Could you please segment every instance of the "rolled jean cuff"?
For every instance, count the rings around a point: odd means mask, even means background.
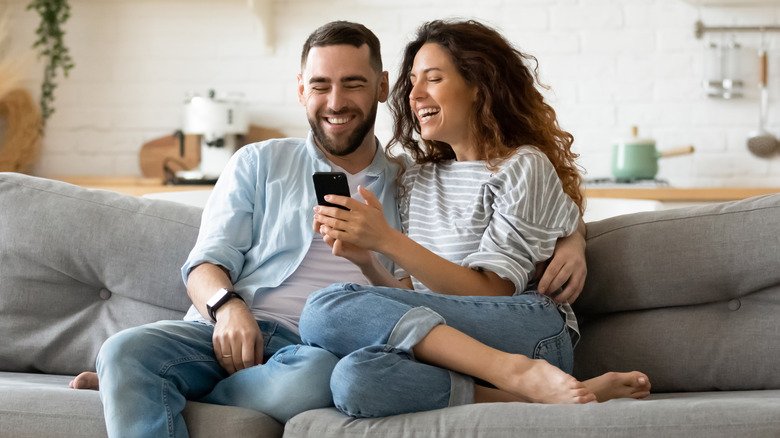
[[[470,377],[453,371],[449,371],[451,384],[449,407],[465,405],[474,403],[474,380]]]
[[[399,320],[394,327],[388,339],[388,344],[413,356],[412,348],[424,338],[432,329],[438,325],[446,323],[443,317],[434,311],[426,307],[415,307],[406,312]]]

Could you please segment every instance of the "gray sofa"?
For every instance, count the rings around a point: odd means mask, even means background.
[[[355,420],[330,409],[305,412],[283,426],[258,411],[189,402],[184,413],[192,436],[257,437],[357,437],[447,437],[486,436],[539,437],[627,436],[780,437],[780,208],[780,194],[724,204],[622,216],[588,224],[588,282],[576,308],[581,317],[583,339],[576,351],[576,377],[586,378],[611,370],[642,370],[651,377],[654,393],[647,401],[621,400],[578,406],[511,404],[474,405],[388,418]],[[70,390],[67,386],[72,375],[93,368],[98,348],[107,337],[124,328],[157,320],[182,318],[189,303],[178,272],[198,233],[200,209],[175,203],[82,189],[68,184],[11,173],[0,174],[0,437],[97,437],[106,435],[98,392]]]

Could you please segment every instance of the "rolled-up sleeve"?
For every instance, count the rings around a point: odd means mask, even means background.
[[[552,256],[557,239],[572,234],[577,228],[579,217],[578,207],[563,190],[561,183],[551,163],[542,154],[523,154],[501,173],[501,178],[491,184],[493,216],[481,239],[479,250],[464,259],[463,266],[491,271],[515,284],[517,293],[522,293],[526,288],[537,263],[546,260]]]
[[[186,286],[188,276],[192,269],[203,263],[211,263],[226,268],[234,284],[238,279],[245,261],[245,255],[252,245],[253,227],[253,215],[263,215],[262,209],[255,210],[254,204],[258,196],[257,190],[260,168],[253,161],[253,156],[242,149],[234,154],[218,180],[203,212],[198,239],[181,271]]]

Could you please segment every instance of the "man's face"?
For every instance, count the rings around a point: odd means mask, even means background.
[[[369,62],[370,53],[367,44],[357,48],[350,45],[332,45],[334,46],[315,47],[310,50],[304,70],[298,77],[298,92],[299,100],[306,108],[307,116],[317,145],[327,153],[341,157],[351,154],[362,145],[373,148],[374,144],[373,131],[378,103],[387,100],[389,83],[386,72],[378,73],[374,71]]]

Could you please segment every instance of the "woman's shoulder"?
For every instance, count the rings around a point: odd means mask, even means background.
[[[553,168],[552,164],[546,155],[541,150],[536,147],[528,145],[524,145],[516,149],[514,153],[505,160],[501,165],[502,170],[506,168],[519,167],[527,167],[529,166],[545,168]]]
[[[537,181],[540,179],[545,179],[552,175],[556,175],[554,167],[548,158],[542,151],[535,147],[531,146],[522,146],[500,164],[498,172],[495,175],[499,181],[503,181],[511,187],[515,187],[519,184],[525,182]]]

